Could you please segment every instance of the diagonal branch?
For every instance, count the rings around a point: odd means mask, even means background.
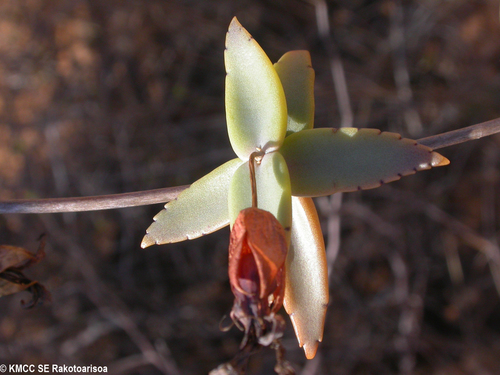
[[[188,185],[128,193],[98,196],[70,198],[29,199],[0,201],[0,214],[13,213],[33,213],[37,214],[46,213],[79,212],[132,207],[163,203],[176,199],[179,194],[184,190],[190,186]],[[460,129],[420,139],[417,142],[434,150],[458,144],[492,135],[500,132],[500,118],[492,120]]]
[[[167,202],[176,199],[179,194],[184,190],[190,186],[188,185],[179,186],[159,189],[117,194],[96,196],[65,198],[33,199],[25,199],[4,201],[0,201],[0,213],[37,213],[35,214],[48,213],[77,212],[102,210],[141,206]]]
[[[500,132],[500,117],[489,121],[444,133],[419,139],[417,142],[434,150],[466,142],[470,140],[476,140]]]

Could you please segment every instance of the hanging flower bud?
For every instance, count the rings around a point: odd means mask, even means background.
[[[284,323],[281,317],[274,315],[282,307],[284,292],[285,263],[287,252],[287,244],[283,227],[271,213],[257,208],[248,208],[241,211],[234,224],[230,235],[229,256],[229,279],[235,300],[231,316],[236,325],[245,332],[246,336],[242,346],[249,339],[249,335],[253,336],[260,345],[267,346],[282,335]]]

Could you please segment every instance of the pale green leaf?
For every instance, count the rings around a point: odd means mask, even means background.
[[[236,18],[233,18],[226,36],[226,49],[224,54],[226,71],[226,84],[225,93],[226,115],[229,137],[232,147],[240,159],[246,161],[251,153],[258,148],[269,151],[280,147],[286,134],[287,113],[285,95],[279,78],[271,62],[263,50],[247,31],[243,28]]]
[[[215,231],[229,224],[228,216],[228,189],[232,176],[237,168],[244,162],[237,158],[222,165],[195,182],[180,194],[177,199],[166,204],[164,209],[154,217],[154,221],[147,230],[141,245],[143,248],[155,244],[163,244],[183,241],[187,239],[193,239]]]
[[[255,163],[255,168],[257,191],[258,208],[271,212],[278,220],[285,229],[289,239],[292,216],[290,183],[288,171],[285,161],[279,151],[264,155],[260,164]],[[231,181],[229,189],[229,218],[232,225],[241,210],[252,206],[252,198],[249,165],[246,161],[236,170]]]
[[[403,176],[413,174],[418,171],[449,164],[448,159],[413,140],[403,138],[398,134],[372,129],[341,128],[342,129],[322,128],[307,130],[293,134],[287,137],[280,151],[284,157],[288,166],[292,185],[292,195],[297,196],[319,196],[332,194],[336,192],[345,192],[378,187],[385,183],[397,180]]]
[[[299,50],[297,51],[290,51],[284,54],[274,66],[278,74],[284,89],[287,105],[288,113],[287,134],[313,128],[314,120],[314,85],[315,73],[312,67],[309,51]]]
[[[284,306],[291,319],[300,346],[303,347],[307,358],[310,359],[314,357],[319,343],[322,341],[327,304],[329,300],[328,281],[328,274],[324,241],[319,220],[312,198],[292,197],[292,216],[291,244],[286,261],[286,282],[284,302]]]

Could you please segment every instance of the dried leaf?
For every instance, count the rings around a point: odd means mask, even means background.
[[[49,298],[49,293],[41,284],[24,276],[21,270],[39,262],[45,255],[44,249],[45,245],[45,236],[42,236],[40,244],[36,254],[32,254],[23,248],[7,245],[0,245],[0,297],[17,293],[26,290],[32,294],[32,299],[28,302],[21,301],[23,307],[30,308],[42,301]]]
[[[27,284],[18,283],[7,280],[3,278],[4,274],[0,274],[0,297],[1,297],[17,293],[25,290],[37,282],[31,282]]]
[[[45,255],[43,247],[39,248],[38,252],[35,254],[30,253],[23,248],[7,245],[0,245],[0,273],[1,273],[10,268],[12,269],[21,270],[41,260]]]

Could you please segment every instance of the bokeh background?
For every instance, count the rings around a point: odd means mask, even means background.
[[[316,74],[316,127],[337,127],[343,123],[392,131],[416,139],[500,117],[500,36],[498,0],[344,0],[330,1],[274,0],[139,0],[0,0],[0,199],[64,197],[108,194],[188,184],[234,156],[225,130],[223,49],[226,29],[235,14],[275,62],[287,50],[309,49]],[[500,272],[499,253],[500,137],[494,136],[441,150],[451,161],[451,166],[423,172],[377,189],[315,200],[323,223],[331,270],[330,306],[327,314],[324,340],[314,361],[306,361],[289,325],[283,342],[298,374],[500,374]],[[35,252],[40,234],[48,233],[46,259],[25,272],[51,290],[52,301],[27,311],[19,303],[30,298],[25,293],[0,299],[0,363],[105,365],[114,374],[204,374],[236,354],[242,334],[237,329],[222,333],[218,325],[233,303],[227,276],[228,229],[196,240],[142,250],[139,242],[161,205],[89,213],[0,216],[0,243],[21,246]],[[274,353],[264,350],[251,360],[249,374],[273,374]],[[347,90],[338,89],[344,77]]]

